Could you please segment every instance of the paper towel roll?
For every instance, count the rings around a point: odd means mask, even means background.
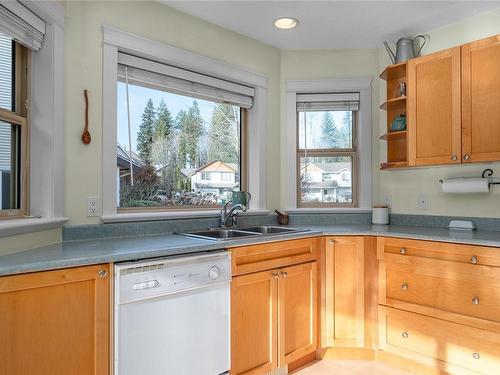
[[[489,182],[490,182],[488,178],[454,178],[442,181],[442,193],[489,193]]]

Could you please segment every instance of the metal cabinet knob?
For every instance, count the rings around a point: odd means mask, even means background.
[[[279,277],[279,273],[275,272],[276,273],[272,273],[272,277],[275,279],[277,279]]]
[[[405,330],[402,334],[402,337],[406,339],[407,337],[408,339],[409,335]]]
[[[451,158],[452,161],[456,161],[457,159],[457,155],[452,155]]]
[[[475,297],[472,299],[472,303],[475,305],[478,305],[479,303],[479,298]]]
[[[465,154],[463,157],[464,160],[469,160],[470,159],[470,155],[469,154]]]
[[[287,272],[281,272],[281,276],[284,278],[288,277],[287,276]]]
[[[405,255],[407,251],[405,248],[400,248],[400,251],[399,251],[401,255]]]
[[[402,290],[405,291],[407,290],[409,286],[408,287],[408,282],[407,284],[406,282],[402,284],[401,287]]]
[[[475,351],[472,355],[473,358],[476,359],[480,359],[480,354],[476,352]]]
[[[471,264],[477,264],[478,260],[477,256],[473,255],[470,259]]]
[[[98,272],[99,277],[104,278],[108,277],[107,276],[107,270],[103,269],[100,269]]]
[[[329,244],[332,245],[334,244],[334,240],[329,240]]]

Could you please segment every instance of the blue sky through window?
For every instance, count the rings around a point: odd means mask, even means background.
[[[151,98],[156,109],[163,98],[174,120],[181,110],[187,111],[193,102],[193,98],[152,89],[129,84],[129,98],[131,127],[132,143],[132,151],[136,152],[136,145],[137,135],[141,122],[143,112],[148,100]],[[129,148],[128,137],[127,110],[126,93],[126,84],[118,81],[117,88],[117,142],[128,149]],[[205,128],[207,128],[213,111],[216,105],[216,103],[200,99],[196,99],[203,119]]]

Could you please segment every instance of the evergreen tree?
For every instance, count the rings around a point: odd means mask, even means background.
[[[147,164],[151,164],[151,149],[153,142],[154,125],[156,116],[154,106],[152,101],[150,97],[147,103],[142,115],[142,120],[137,137],[137,149],[140,156]]]
[[[200,166],[200,162],[198,146],[199,140],[203,133],[203,121],[196,99],[192,105],[188,110],[188,111],[178,115],[179,139],[179,146],[178,157],[180,168],[196,168]]]
[[[341,133],[342,145],[344,145],[344,147],[352,147],[352,112],[350,111],[346,111],[342,120],[342,129]]]
[[[170,112],[164,100],[162,98],[155,115],[157,115],[155,123],[155,137],[159,138],[162,137],[166,137],[168,138],[171,134],[173,130],[174,126],[174,122]]]
[[[333,117],[330,111],[324,113],[322,121],[322,140],[324,147],[331,148],[340,147],[339,133]]]
[[[208,136],[208,160],[212,161],[219,160],[232,163],[239,163],[239,119],[234,106],[223,104],[218,104],[213,110]]]

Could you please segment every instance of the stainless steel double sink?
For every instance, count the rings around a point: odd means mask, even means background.
[[[309,230],[269,225],[261,225],[263,226],[258,226],[238,228],[215,228],[207,230],[182,233],[179,234],[192,237],[204,239],[220,241],[232,239],[270,235],[305,232]]]

